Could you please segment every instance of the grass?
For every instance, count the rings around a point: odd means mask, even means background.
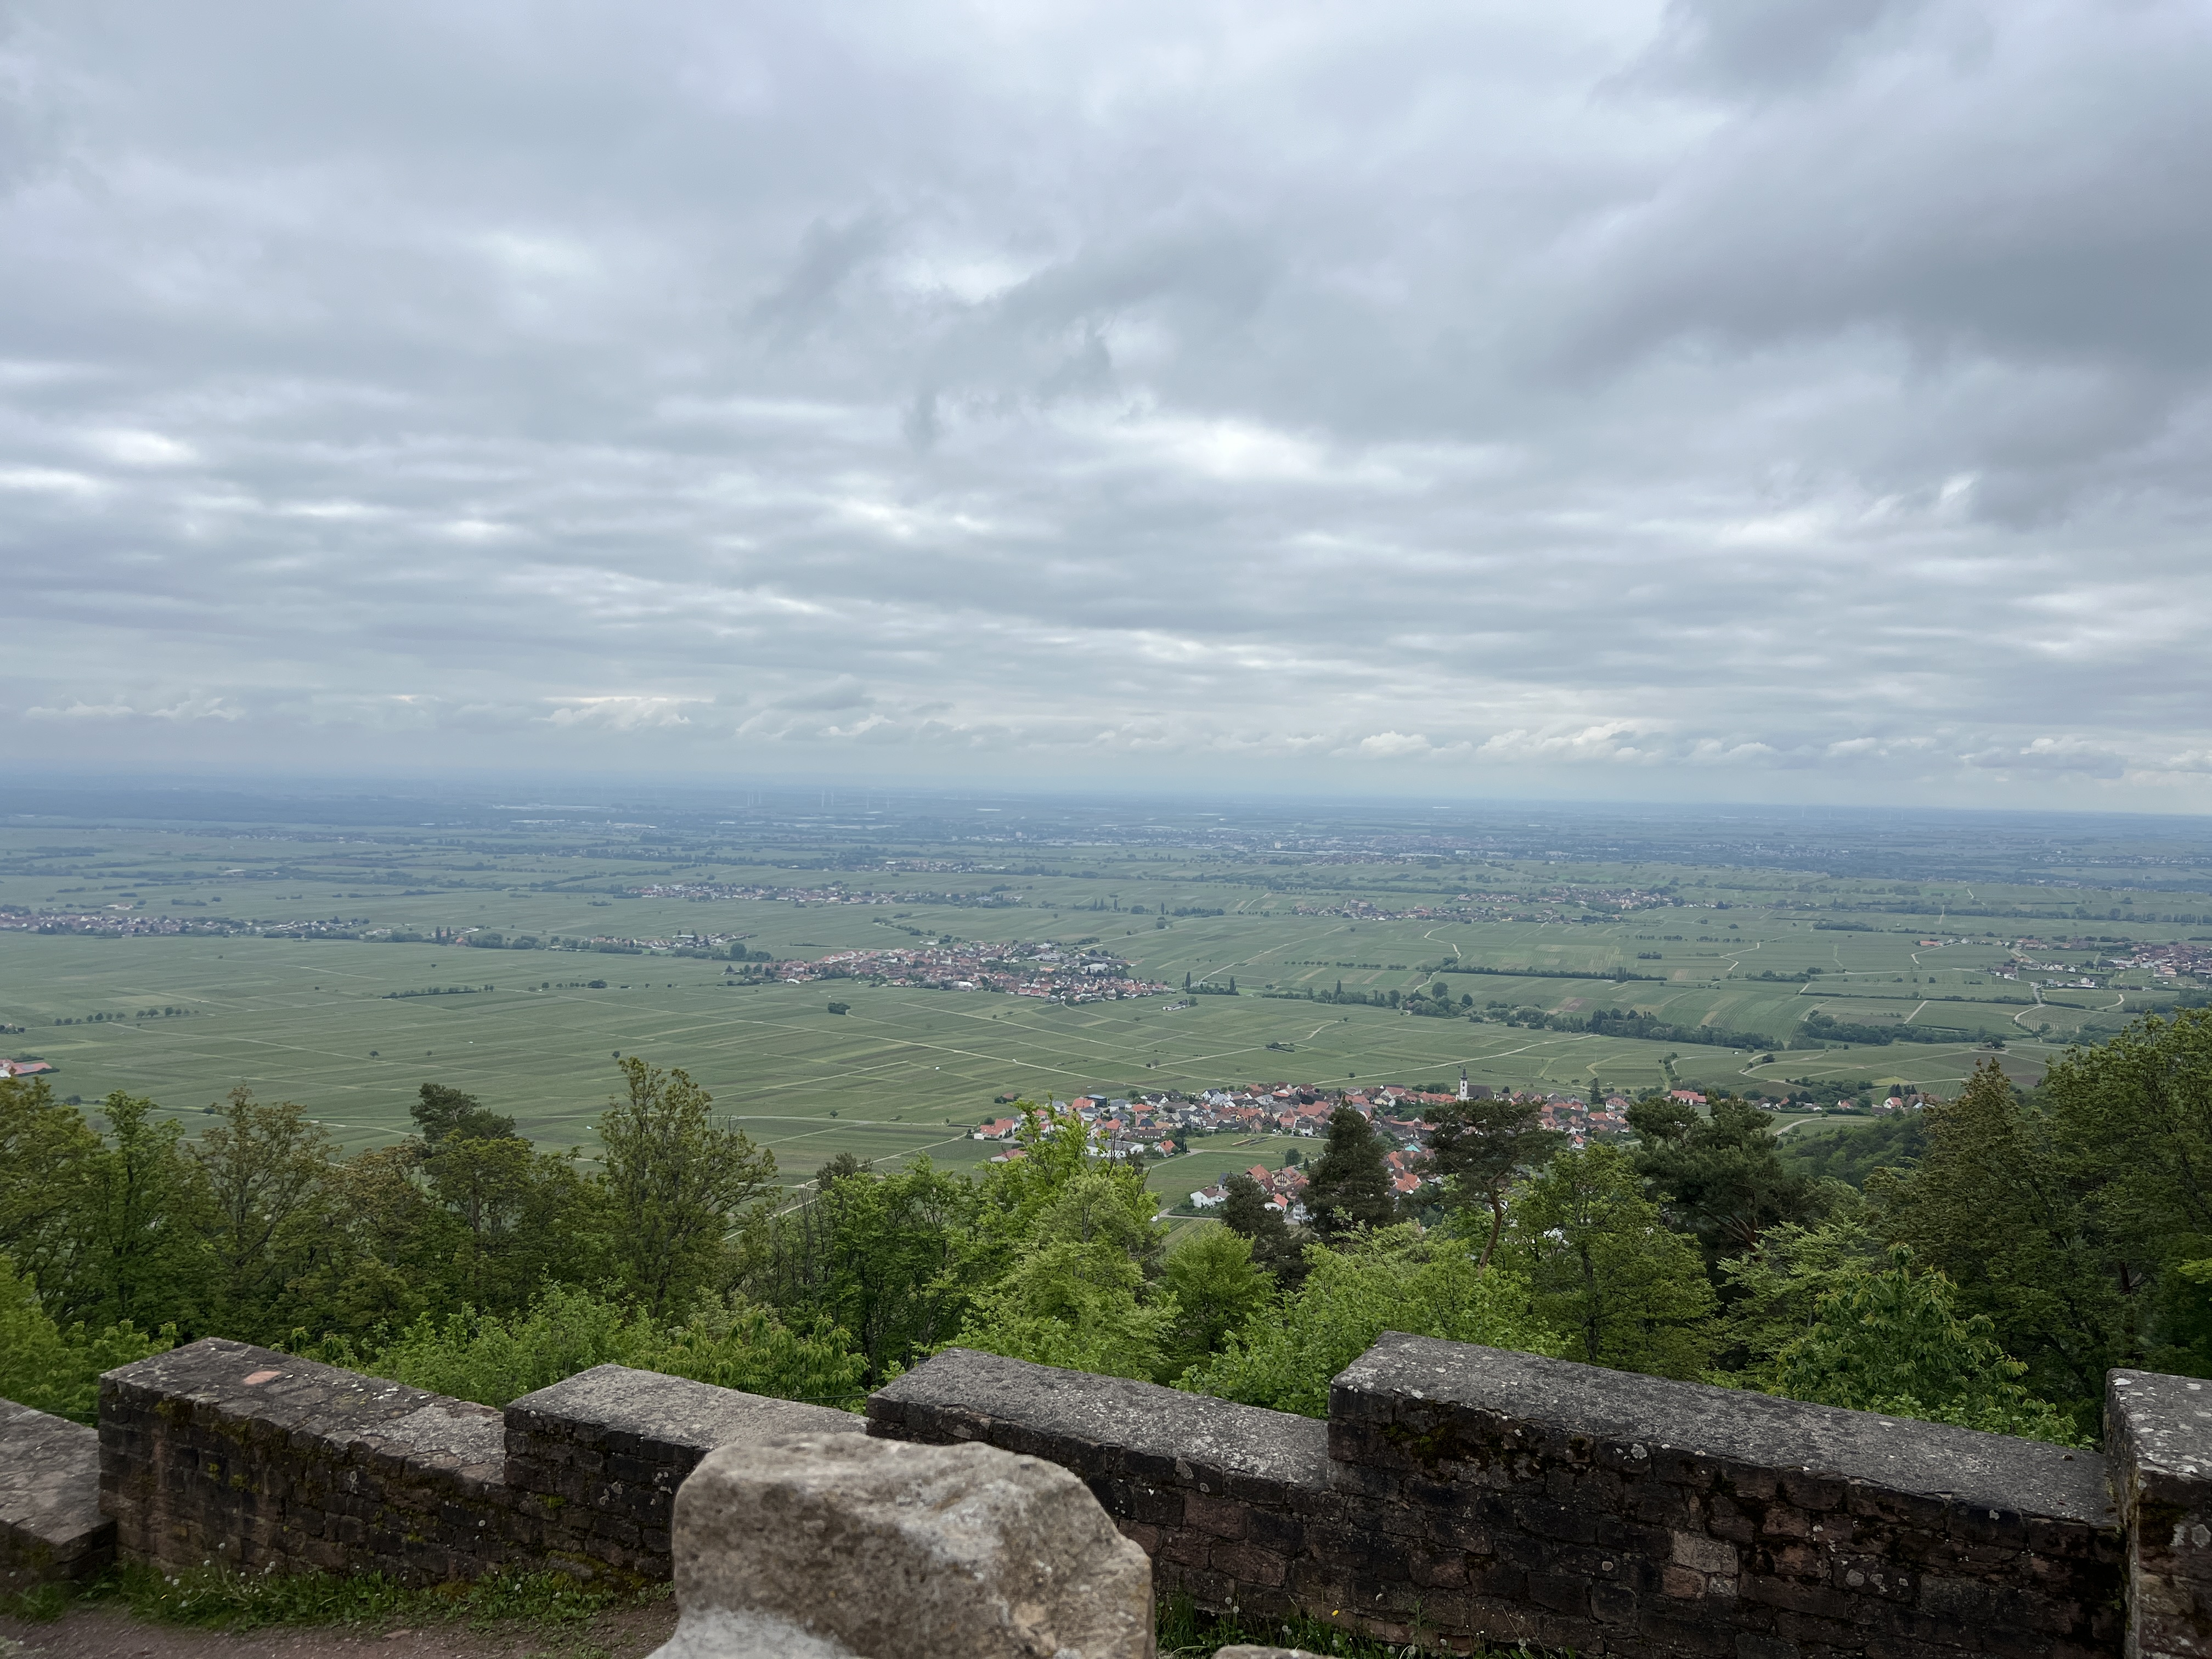
[[[556,1572],[502,1574],[468,1582],[411,1589],[381,1573],[348,1575],[240,1571],[217,1565],[170,1572],[152,1566],[135,1565],[115,1568],[81,1584],[50,1583],[0,1601],[0,1613],[35,1622],[51,1622],[76,1605],[116,1605],[150,1622],[236,1632],[276,1626],[404,1626],[465,1622],[473,1628],[511,1621],[549,1629],[577,1626],[619,1606],[666,1599],[670,1587],[662,1584],[631,1593],[596,1588]]]
[[[1410,1639],[1401,1644],[1387,1641],[1324,1620],[1300,1614],[1263,1620],[1234,1612],[1225,1615],[1212,1615],[1199,1610],[1188,1596],[1177,1595],[1160,1603],[1157,1619],[1157,1643],[1161,1659],[1206,1659],[1221,1647],[1241,1644],[1289,1648],[1342,1659],[1461,1659],[1460,1650],[1425,1642],[1420,1636],[1421,1623],[1417,1613]],[[1518,1647],[1469,1650],[1465,1659],[1534,1659],[1538,1650]]]
[[[630,1593],[597,1589],[559,1573],[506,1574],[471,1582],[415,1589],[380,1574],[241,1572],[214,1565],[170,1573],[147,1565],[116,1568],[84,1584],[51,1583],[0,1601],[0,1613],[38,1623],[52,1622],[76,1605],[112,1605],[150,1622],[237,1633],[275,1626],[397,1628],[458,1623],[476,1630],[507,1623],[551,1630],[573,1628],[619,1606],[666,1599],[666,1584]],[[1201,1613],[1187,1596],[1171,1596],[1159,1606],[1157,1643],[1163,1659],[1201,1659],[1224,1646],[1242,1644],[1285,1646],[1343,1659],[1424,1659],[1453,1651],[1421,1642],[1416,1617],[1413,1640],[1394,1644],[1324,1620],[1302,1616],[1260,1620],[1236,1613],[1219,1617]],[[1532,1659],[1530,1650],[1478,1650],[1502,1659]]]

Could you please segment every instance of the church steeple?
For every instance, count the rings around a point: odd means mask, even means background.
[[[1466,1069],[1462,1066],[1457,1091],[1457,1099],[1463,1103],[1470,1099],[1470,1087]]]

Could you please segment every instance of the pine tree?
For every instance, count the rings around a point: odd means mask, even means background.
[[[1445,1179],[1447,1204],[1455,1207],[1486,1206],[1490,1213],[1490,1228],[1478,1265],[1487,1267],[1504,1225],[1506,1191],[1516,1176],[1545,1163],[1566,1139],[1562,1133],[1540,1127],[1540,1107],[1534,1102],[1495,1097],[1430,1107],[1423,1115],[1431,1127],[1430,1151],[1432,1170]]]
[[[1358,1227],[1382,1227],[1395,1218],[1396,1207],[1382,1145],[1366,1120],[1355,1108],[1340,1106],[1331,1115],[1327,1148],[1310,1170],[1304,1201],[1314,1218],[1315,1229],[1327,1239],[1340,1237]]]
[[[1226,1228],[1251,1241],[1253,1262],[1272,1274],[1285,1291],[1294,1291],[1304,1283],[1307,1269],[1304,1255],[1304,1235],[1289,1225],[1282,1212],[1268,1205],[1259,1184],[1245,1174],[1229,1176],[1224,1183],[1226,1197],[1220,1218]]]

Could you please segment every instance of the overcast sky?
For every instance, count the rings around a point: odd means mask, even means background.
[[[15,763],[824,777],[2212,810],[2212,9],[2201,0],[1450,0],[1450,3],[598,3],[512,0],[0,0],[0,751]]]

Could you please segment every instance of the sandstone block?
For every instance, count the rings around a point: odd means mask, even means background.
[[[20,1593],[44,1582],[88,1576],[109,1564],[113,1555],[114,1526],[100,1514],[99,1501],[99,1442],[94,1429],[0,1400],[0,1593]]]
[[[714,1451],[678,1492],[675,1514],[675,1580],[681,1615],[678,1633],[658,1659],[766,1659],[771,1655],[817,1659],[1149,1659],[1153,1651],[1151,1571],[1142,1550],[1123,1537],[1081,1482],[1060,1467],[982,1444],[929,1445],[848,1435],[799,1434]]]
[[[2108,1376],[2106,1422],[2127,1552],[2129,1617],[2125,1639],[2126,1659],[2203,1659],[2212,1651],[2212,1382],[2131,1370],[2116,1370]]]

